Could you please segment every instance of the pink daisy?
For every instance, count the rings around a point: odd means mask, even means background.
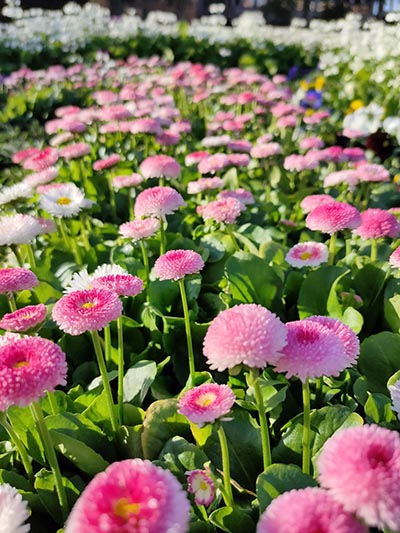
[[[145,238],[155,235],[160,228],[160,220],[156,218],[148,218],[146,219],[136,219],[132,221],[122,224],[119,228],[119,233],[124,237],[132,239],[134,241],[138,241]]]
[[[275,314],[260,305],[254,304],[241,304],[223,311],[211,322],[203,343],[203,352],[211,369],[221,371],[243,364],[249,367],[263,368],[270,363],[274,363],[281,356],[281,352],[286,344],[287,331],[286,327]]]
[[[295,245],[290,249],[286,255],[285,259],[291,266],[300,268],[304,266],[317,266],[328,261],[329,252],[328,248],[325,244],[311,241],[306,242],[302,242]]]
[[[390,173],[386,168],[381,165],[369,163],[365,163],[361,162],[361,164],[357,166],[360,176],[361,181],[372,182],[386,182],[390,180]]]
[[[307,214],[320,205],[325,205],[323,204],[331,203],[337,201],[333,197],[327,194],[315,194],[313,195],[309,195],[303,198],[300,204],[301,210],[302,208],[303,213]]]
[[[137,119],[131,122],[130,132],[134,134],[143,133],[152,134],[156,135],[162,133],[162,129],[159,120],[150,118],[140,118],[142,119]]]
[[[65,354],[58,345],[47,339],[36,337],[25,337],[0,346],[0,411],[5,411],[12,405],[24,407],[44,396],[46,391],[52,391],[57,385],[66,385],[67,364]]]
[[[243,203],[235,198],[229,197],[216,200],[211,202],[206,205],[198,206],[197,211],[200,214],[204,220],[214,220],[221,223],[230,224],[234,223],[241,213],[244,207]]]
[[[207,190],[212,190],[224,187],[224,183],[222,179],[217,177],[213,178],[201,178],[196,181],[192,181],[188,183],[187,190],[188,194],[197,194]]]
[[[353,513],[369,526],[381,529],[386,528],[395,531],[400,530],[400,493],[398,489],[400,481],[400,438],[399,433],[373,424],[343,429],[338,431],[325,443],[317,460],[320,484],[329,491],[333,498],[342,504],[347,511]]]
[[[177,250],[171,250],[160,256],[156,261],[154,265],[154,270],[157,276],[162,280],[174,280],[176,281],[183,278],[188,275],[197,273],[204,268],[204,262],[200,254],[192,250],[186,250],[181,249]]]
[[[389,263],[392,267],[399,268],[400,268],[400,246],[393,251],[389,258]]]
[[[128,459],[123,461],[113,463],[103,472],[96,475],[82,493],[66,522],[65,533],[75,533],[80,530],[89,533],[114,533],[118,532],[123,533],[143,532],[150,533],[186,533],[189,527],[190,511],[190,504],[182,487],[172,473],[146,460],[138,459]]]
[[[201,174],[213,174],[218,171],[223,169],[230,165],[230,157],[226,154],[220,153],[216,153],[218,154],[211,155],[200,160],[198,165],[198,169]]]
[[[56,148],[48,147],[36,153],[32,157],[28,158],[23,161],[23,168],[36,171],[41,171],[49,167],[53,166],[57,161],[59,157],[59,152]]]
[[[192,423],[200,427],[207,423],[212,423],[229,413],[236,399],[235,395],[231,389],[226,385],[221,385],[214,383],[206,383],[193,388],[183,394],[179,400],[178,405],[178,412],[186,417]]]
[[[319,149],[323,147],[324,145],[324,141],[319,137],[306,137],[301,140],[299,144],[299,147],[303,150],[315,149]]]
[[[343,149],[343,154],[346,158],[347,161],[352,162],[358,162],[365,161],[366,159],[365,150],[359,147],[349,147]]]
[[[217,199],[231,198],[235,198],[241,202],[243,206],[253,204],[255,203],[255,199],[251,192],[243,188],[239,188],[234,190],[223,190],[218,194]]]
[[[60,155],[67,160],[76,159],[84,156],[90,153],[91,147],[86,143],[82,142],[80,143],[76,143],[65,147],[60,150]]]
[[[319,488],[307,487],[307,488],[285,492],[274,499],[261,516],[255,533],[367,533],[367,528],[359,522],[349,513],[326,491]]]
[[[332,234],[345,229],[356,229],[361,223],[361,216],[358,210],[349,204],[342,202],[331,202],[317,207],[309,213],[306,219],[306,227],[312,230],[317,230],[325,233]]]
[[[189,166],[197,164],[203,159],[209,156],[209,152],[205,151],[196,151],[198,152],[193,152],[186,155],[185,160],[185,166]]]
[[[118,296],[115,292],[105,289],[88,289],[71,292],[65,295],[55,303],[52,313],[53,318],[57,323],[61,330],[72,335],[79,335],[87,331],[98,330],[103,328],[112,321],[118,318],[122,312],[122,304]]]
[[[295,171],[299,172],[305,170],[314,169],[318,167],[319,163],[318,159],[312,158],[308,158],[305,156],[297,154],[292,154],[285,157],[283,165],[286,170]]]
[[[323,183],[324,187],[335,187],[343,183],[347,184],[350,191],[354,191],[356,187],[360,180],[360,172],[356,169],[346,169],[333,172],[325,176]]]
[[[135,296],[143,291],[143,282],[141,278],[130,274],[111,274],[94,278],[92,284],[93,289],[107,289],[112,291],[121,296]]]
[[[29,290],[38,285],[39,281],[35,274],[30,270],[18,267],[13,268],[8,268],[0,269],[0,294],[11,292],[16,292],[22,290]]]
[[[12,158],[12,162],[16,164],[18,164],[32,157],[40,152],[40,149],[35,147],[30,147],[25,149],[24,149],[13,154]]]
[[[118,189],[135,187],[139,185],[143,182],[144,178],[140,174],[136,173],[133,173],[129,175],[125,175],[115,176],[112,181],[114,188]]]
[[[166,187],[156,186],[143,191],[137,196],[134,209],[136,217],[150,217],[165,218],[165,216],[171,214],[179,208],[186,205],[186,204],[179,192],[170,187]]]
[[[36,187],[40,185],[46,184],[54,180],[59,174],[59,169],[55,167],[48,167],[40,172],[34,173],[28,175],[23,179],[23,183],[30,185],[32,187]]]
[[[324,376],[336,376],[343,370],[350,365],[349,359],[343,342],[335,332],[315,320],[306,319],[286,323],[287,333],[287,345],[283,348],[281,357],[274,363],[277,372],[285,372],[287,377],[297,376],[300,380],[304,382],[309,378],[318,378]]]
[[[231,165],[236,167],[247,166],[250,162],[250,158],[248,154],[230,154],[228,157],[228,165]]]
[[[176,178],[179,174],[181,170],[180,164],[172,157],[165,155],[155,155],[147,158],[141,163],[140,167],[140,171],[145,178],[159,178],[159,177]]]
[[[5,314],[0,321],[0,328],[8,331],[17,332],[24,332],[29,330],[42,323],[46,317],[46,306],[42,303],[37,305],[30,305],[10,313]]]
[[[400,229],[400,225],[395,216],[385,210],[377,208],[371,208],[361,213],[361,225],[353,231],[363,239],[375,239],[385,237],[395,238],[399,235]]]
[[[251,157],[258,159],[267,158],[273,156],[282,154],[282,148],[280,144],[275,142],[271,142],[267,143],[258,143],[251,149],[250,153]]]
[[[194,494],[194,500],[197,505],[203,505],[208,506],[213,502],[215,495],[215,486],[213,481],[206,471],[198,469],[186,472],[188,484],[188,492]]]
[[[111,167],[115,165],[120,162],[121,158],[122,157],[118,154],[112,154],[105,159],[101,159],[94,162],[92,166],[95,171],[100,171]]]

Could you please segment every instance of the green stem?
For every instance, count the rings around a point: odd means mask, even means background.
[[[143,263],[145,268],[145,272],[146,288],[146,290],[149,284],[149,271],[150,273],[149,264],[148,254],[147,251],[146,246],[143,239],[141,239],[140,242],[141,251],[142,255]]]
[[[116,208],[115,195],[114,189],[112,185],[112,179],[108,178],[109,189],[110,203],[111,209],[112,219],[114,223],[116,222],[117,218]]]
[[[86,226],[86,220],[87,216],[86,213],[81,212],[80,215],[81,226],[80,233],[84,247],[87,252],[89,252],[91,248],[87,233]]]
[[[236,237],[235,237],[231,227],[227,223],[226,228],[226,230],[231,239],[232,242],[235,250],[235,252],[239,252],[240,250]]]
[[[230,471],[230,463],[229,456],[228,445],[225,433],[221,424],[218,429],[218,435],[220,443],[222,460],[222,464],[224,483],[224,491],[223,495],[225,502],[228,507],[233,507],[234,505],[231,482]]]
[[[28,242],[26,245],[26,248],[28,257],[29,265],[30,263],[30,268],[33,269],[36,267],[36,262],[34,254],[32,247]]]
[[[117,320],[118,344],[118,413],[120,426],[124,424],[123,406],[124,390],[124,381],[123,383],[124,375],[124,355],[123,334],[123,330],[122,315],[120,315]]]
[[[164,254],[166,249],[166,237],[164,225],[164,221],[161,217],[160,222],[160,256]]]
[[[376,239],[370,239],[371,247],[370,254],[370,258],[371,262],[375,262],[377,258],[377,243]]]
[[[58,407],[54,392],[50,391],[47,391],[47,396],[49,403],[52,415],[57,415],[58,413]]]
[[[184,282],[184,278],[178,280],[181,296],[183,309],[184,313],[185,329],[186,333],[188,354],[189,364],[189,370],[191,386],[195,386],[195,366],[193,346],[191,328],[189,315],[189,311],[186,293]]]
[[[68,231],[65,222],[63,218],[58,218],[58,224],[60,232],[67,250],[71,250],[74,256],[75,262],[80,266],[82,266],[82,258],[78,247],[74,238],[72,238],[68,235]]]
[[[63,522],[65,521],[68,515],[69,511],[67,497],[60,470],[56,454],[51,437],[44,418],[43,413],[39,405],[35,402],[30,404],[31,411],[36,424],[42,442],[46,457],[53,475],[57,494],[61,510]]]
[[[0,413],[0,422],[3,426],[7,432],[12,442],[15,446],[18,452],[27,475],[30,481],[33,479],[33,471],[30,459],[26,449],[24,445],[20,439],[18,435],[14,430],[11,424],[7,419],[4,413]]]
[[[9,305],[11,312],[13,312],[17,310],[17,307],[15,298],[13,293],[11,292],[9,292],[7,293]]]
[[[100,338],[99,334],[97,330],[93,330],[91,333],[93,343],[100,372],[110,414],[110,419],[113,432],[117,433],[118,429],[118,425],[115,412],[111,388],[108,378],[107,371],[102,350],[101,345]]]
[[[128,200],[129,216],[129,220],[133,220],[134,218],[134,205],[132,193],[133,193],[133,188],[128,188]]]
[[[10,247],[12,250],[17,260],[19,266],[22,267],[24,266],[24,262],[21,254],[17,245],[10,245]]]
[[[350,238],[346,238],[345,241],[345,253],[347,257],[351,252],[351,240]]]
[[[329,245],[329,250],[328,265],[333,265],[334,263],[335,252],[336,246],[336,237],[337,237],[336,233],[333,233],[330,238]]]
[[[310,474],[310,453],[311,433],[310,410],[310,395],[309,382],[307,378],[306,381],[302,384],[303,406],[303,428],[302,451],[302,465],[303,473]]]
[[[269,432],[267,420],[264,405],[262,394],[259,382],[259,372],[257,368],[251,368],[250,370],[256,403],[257,408],[259,415],[259,419],[261,435],[262,447],[263,460],[264,470],[271,465],[271,450]]]
[[[111,342],[111,331],[110,326],[109,324],[104,327],[104,344],[105,350],[104,348],[105,356],[105,360],[106,364],[108,364],[112,361],[111,356],[111,351],[112,347]]]

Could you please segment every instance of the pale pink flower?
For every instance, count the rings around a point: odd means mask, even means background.
[[[55,167],[49,167],[39,172],[27,175],[22,181],[32,187],[37,187],[37,186],[49,183],[55,179],[59,174],[59,169]]]
[[[49,141],[50,146],[55,147],[66,143],[74,139],[74,135],[70,132],[62,132],[53,136]]]
[[[392,267],[396,268],[400,268],[400,246],[399,246],[392,252],[389,258],[389,263]]]
[[[353,533],[367,533],[367,528],[359,522],[349,513],[344,510],[343,506],[339,503],[325,490],[314,487],[308,487],[303,489],[291,490],[279,495],[273,500],[261,516],[257,526],[256,533]]]
[[[111,167],[119,163],[122,157],[118,154],[112,154],[105,159],[101,159],[94,162],[92,166],[95,171],[100,171]]]
[[[178,208],[186,205],[186,204],[179,192],[170,187],[166,187],[156,186],[142,191],[136,198],[134,209],[136,217],[156,217],[164,219],[166,215],[173,214]]]
[[[201,174],[212,174],[225,168],[230,165],[230,159],[228,155],[221,153],[217,153],[201,159],[198,165],[198,169]]]
[[[86,155],[90,153],[91,147],[87,143],[81,142],[66,146],[60,150],[60,155],[67,160],[77,159]]]
[[[215,135],[217,136],[212,136],[204,137],[201,142],[202,145],[207,148],[216,147],[227,146],[231,140],[231,137],[228,135]]]
[[[115,102],[119,99],[118,94],[115,93],[109,90],[98,90],[98,91],[93,92],[92,97],[99,105],[103,105]]]
[[[15,292],[23,290],[29,290],[38,285],[39,283],[38,279],[34,273],[30,270],[19,267],[9,268],[0,269],[0,294],[11,292]]]
[[[34,216],[17,213],[13,215],[5,215],[0,217],[0,246],[26,244],[32,242],[36,236],[42,232],[42,228]]]
[[[240,152],[250,152],[252,146],[251,142],[244,139],[239,139],[241,140],[232,140],[228,143],[227,148],[233,151]]]
[[[357,167],[359,172],[361,181],[370,182],[386,182],[390,181],[390,174],[388,170],[383,166],[378,164],[366,163],[361,162]]]
[[[400,232],[400,224],[394,215],[385,210],[377,208],[370,208],[361,213],[361,225],[357,227],[354,231],[355,234],[360,236],[363,239],[374,239],[386,237],[396,238]]]
[[[188,485],[188,492],[194,494],[194,500],[197,505],[203,505],[208,506],[213,502],[215,495],[215,486],[213,481],[206,471],[198,469],[190,471],[188,471],[185,473],[187,477]]]
[[[228,157],[228,165],[237,166],[235,167],[247,166],[250,162],[250,158],[248,154],[240,153],[242,154],[236,153],[238,154],[230,154]]]
[[[144,180],[143,176],[137,173],[133,173],[129,175],[123,175],[115,176],[112,181],[114,188],[119,189],[135,187],[141,184]]]
[[[181,168],[178,162],[173,157],[165,155],[155,155],[147,158],[141,163],[140,167],[140,171],[144,178],[157,178],[162,177],[171,178],[175,178],[180,174]]]
[[[296,127],[297,123],[297,120],[296,115],[286,115],[281,117],[277,119],[276,126],[279,128],[292,128]]]
[[[327,194],[315,194],[304,197],[300,204],[301,210],[302,208],[303,213],[307,214],[320,205],[325,205],[323,204],[331,203],[337,201],[333,197]]]
[[[197,194],[207,190],[212,190],[224,187],[224,183],[222,179],[217,177],[213,178],[201,178],[196,181],[192,181],[188,183],[187,190],[188,194]]]
[[[52,166],[56,163],[59,158],[59,152],[56,148],[48,147],[36,153],[23,161],[23,168],[36,171],[41,171],[47,168]]]
[[[186,417],[192,423],[200,427],[207,423],[212,423],[228,414],[234,404],[236,397],[232,390],[226,385],[221,385],[214,383],[205,383],[187,391],[180,397],[178,405],[178,412]]]
[[[361,162],[366,160],[365,150],[359,147],[348,147],[343,149],[343,154],[346,158],[347,161],[352,162]]]
[[[400,435],[396,432],[373,424],[341,429],[326,441],[317,460],[317,467],[321,486],[327,489],[334,499],[341,503],[347,511],[353,513],[369,526],[396,531],[400,529],[400,493],[398,489],[400,480]]]
[[[87,331],[100,330],[112,321],[117,319],[122,313],[122,304],[118,296],[115,292],[105,289],[89,289],[85,290],[80,290],[68,293],[55,303],[52,313],[53,318],[61,330],[72,335],[79,335]]]
[[[362,220],[359,211],[354,207],[347,203],[334,201],[317,207],[308,214],[305,222],[307,228],[325,233],[332,234],[345,229],[355,229],[360,225]]]
[[[6,313],[0,321],[0,328],[13,332],[25,332],[42,323],[46,317],[46,306],[42,303],[37,305],[31,305],[17,310],[11,313]]]
[[[330,116],[330,112],[325,110],[321,111],[317,111],[313,113],[310,115],[304,115],[303,119],[304,123],[309,124],[318,124]]]
[[[359,171],[356,169],[345,169],[330,173],[324,177],[323,186],[326,187],[335,187],[343,183],[347,184],[350,191],[354,191],[361,178]]]
[[[143,133],[149,134],[153,134],[157,135],[162,133],[162,130],[159,119],[147,118],[140,118],[142,119],[137,119],[131,122],[130,132],[134,134]]]
[[[309,169],[316,169],[319,165],[319,161],[316,159],[305,158],[307,157],[302,155],[297,154],[293,154],[285,157],[283,165],[286,170],[294,171],[298,171],[298,172]]]
[[[55,110],[55,115],[58,117],[63,117],[67,115],[75,115],[81,111],[81,107],[72,105],[67,105],[65,106],[61,106],[56,109]]]
[[[119,228],[119,233],[124,237],[132,239],[134,242],[155,235],[160,228],[160,220],[157,218],[148,218],[146,219],[136,219],[132,221],[122,224]]]
[[[32,157],[40,152],[40,149],[35,147],[31,147],[24,149],[17,152],[12,156],[12,162],[16,164],[22,163],[24,161]]]
[[[205,151],[196,151],[198,152],[193,152],[186,155],[185,160],[185,166],[189,166],[197,164],[203,159],[209,156],[209,152]]]
[[[66,385],[67,364],[65,354],[58,345],[47,339],[39,337],[25,337],[0,346],[0,411],[5,411],[12,405],[24,407],[44,396],[46,391],[53,391],[57,385]]]
[[[162,133],[156,136],[156,142],[162,146],[173,146],[177,145],[180,141],[180,135],[176,133],[174,133],[170,131],[163,131]]]
[[[153,464],[149,461],[136,458],[112,463],[105,471],[98,474],[90,481],[73,508],[66,522],[65,533],[75,533],[80,530],[89,533],[143,532],[150,533],[185,533],[189,530],[190,504],[181,485],[171,472]]]
[[[120,296],[137,296],[143,289],[143,283],[142,278],[129,274],[118,274],[95,277],[92,282],[93,289],[107,289],[113,291]]]
[[[254,304],[241,304],[223,311],[211,322],[204,340],[203,352],[211,369],[221,371],[243,364],[252,367],[263,368],[270,363],[274,363],[281,356],[281,352],[286,344],[287,331],[286,327],[275,314],[260,305]]]
[[[223,190],[218,194],[217,199],[231,198],[235,198],[241,202],[243,206],[250,205],[255,203],[254,197],[251,192],[243,188],[239,188],[234,190]]]
[[[181,249],[177,250],[171,250],[160,256],[156,261],[154,265],[154,270],[157,276],[161,280],[174,280],[176,281],[183,278],[188,275],[197,273],[204,268],[204,262],[200,254],[192,250],[186,250]]]
[[[258,159],[271,157],[282,154],[282,148],[280,144],[276,142],[260,143],[259,142],[255,146],[254,145],[250,151],[251,157]]]
[[[328,261],[329,252],[328,248],[325,244],[311,241],[302,242],[295,245],[290,249],[286,255],[285,259],[291,266],[300,268],[304,266],[317,266]]]
[[[205,220],[214,220],[221,223],[230,224],[234,223],[241,213],[244,207],[243,203],[236,198],[228,197],[229,198],[224,198],[213,201],[205,205],[198,206],[197,211],[202,217]]]
[[[306,137],[300,140],[299,146],[302,150],[317,149],[321,149],[324,145],[324,141],[319,137]]]

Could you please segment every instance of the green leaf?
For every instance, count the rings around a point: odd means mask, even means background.
[[[367,402],[366,402],[364,407],[366,416],[369,423],[374,423],[378,424],[386,422],[390,422],[396,419],[396,417],[392,409],[391,398],[386,395],[378,393],[369,393]]]
[[[257,493],[260,509],[260,514],[263,513],[267,506],[271,503],[274,498],[287,491],[294,489],[299,489],[311,486],[312,487],[317,486],[316,481],[309,475],[303,473],[300,467],[296,465],[276,463],[268,467],[257,479]]]
[[[83,472],[92,476],[104,470],[110,464],[102,458],[102,456],[94,451],[84,443],[64,433],[53,430],[50,431],[53,443],[57,450],[61,453]]]
[[[37,431],[35,422],[28,407],[24,408],[13,406],[9,408],[7,413],[14,430],[17,434],[28,451],[30,456],[43,466],[47,464],[42,443],[38,431]]]
[[[344,312],[341,318],[341,321],[353,330],[356,334],[360,333],[363,326],[364,320],[363,316],[357,310],[352,307],[347,307]]]
[[[400,332],[400,279],[396,278],[392,278],[388,283],[385,290],[384,297],[384,316],[387,323],[392,331],[398,333]]]
[[[169,440],[163,448],[159,457],[159,464],[173,473],[178,476],[182,483],[186,481],[185,472],[197,469],[204,469],[204,466],[209,460],[206,454],[197,446],[189,442],[182,437],[176,436]]]
[[[387,381],[394,373],[400,369],[400,335],[392,332],[382,332],[369,337],[362,342],[358,362],[359,371],[367,378],[370,392],[378,392],[388,395]]]
[[[255,524],[252,518],[247,513],[240,509],[229,507],[222,507],[214,511],[213,511],[209,518],[211,523],[226,533],[253,533],[255,530]]]
[[[128,369],[123,379],[124,389],[124,401],[142,404],[145,397],[157,374],[157,364],[153,361],[143,360]]]

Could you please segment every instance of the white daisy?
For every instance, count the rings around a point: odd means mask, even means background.
[[[39,202],[41,208],[53,216],[61,218],[66,217],[71,217],[79,213],[84,206],[85,199],[82,191],[72,183],[62,183],[48,189],[41,194]]]
[[[4,205],[13,201],[20,198],[27,198],[31,197],[33,192],[31,186],[25,183],[18,183],[8,187],[3,187],[0,193],[0,205]]]
[[[64,293],[70,293],[79,290],[83,290],[90,289],[92,284],[93,276],[89,274],[86,268],[85,268],[78,272],[75,272],[69,280],[65,283],[64,287]]]
[[[30,531],[30,525],[22,523],[29,517],[29,513],[27,503],[22,497],[18,490],[6,483],[0,485],[0,533],[25,533]]]
[[[93,274],[93,279],[105,276],[114,275],[124,275],[128,274],[128,272],[120,266],[115,264],[103,264],[98,266],[95,270]]]
[[[38,221],[33,216],[22,214],[17,214],[13,215],[0,216],[0,246],[24,244],[30,243],[36,236],[42,232],[42,229]]]

